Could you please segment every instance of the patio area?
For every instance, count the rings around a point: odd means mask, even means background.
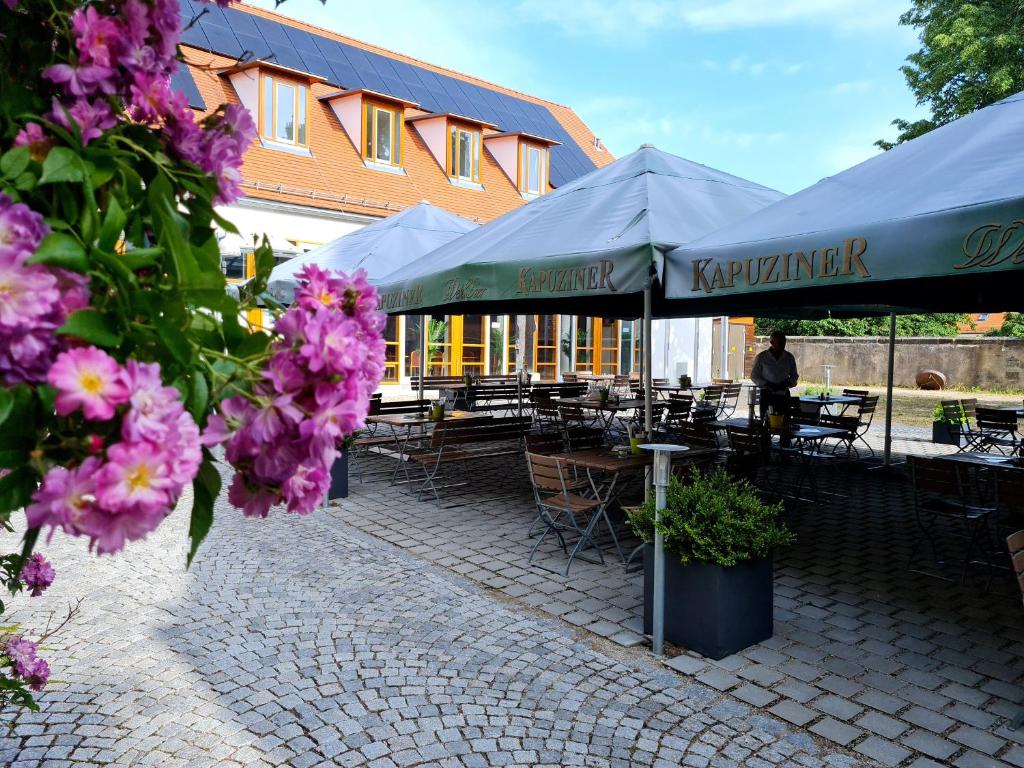
[[[1024,734],[1007,728],[1024,694],[1024,611],[1010,574],[999,575],[987,592],[985,574],[979,571],[963,586],[907,570],[914,533],[912,492],[905,476],[855,466],[836,468],[821,474],[822,504],[802,506],[789,520],[799,540],[776,560],[774,638],[717,662],[684,652],[667,661],[671,669],[792,725],[886,765],[1024,766]],[[568,578],[563,576],[566,558],[553,541],[544,545],[532,563],[526,562],[534,541],[525,534],[536,513],[523,459],[475,465],[471,490],[444,498],[444,507],[370,478],[352,484],[352,495],[331,510],[346,523],[528,606],[625,647],[646,644],[642,633],[642,573],[627,574],[607,546],[605,566],[575,560]],[[932,445],[922,429],[896,428],[894,451],[922,455],[950,452],[951,447]],[[875,424],[867,439],[880,448],[881,429]],[[627,538],[626,553],[638,542]]]

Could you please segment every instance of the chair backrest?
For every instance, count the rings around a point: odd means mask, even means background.
[[[709,448],[718,448],[718,443],[714,433],[703,426],[698,422],[682,422],[675,426],[679,440],[683,443],[692,447]]]
[[[963,411],[963,415],[967,420],[969,426],[975,419],[978,402],[976,398],[959,399],[960,405]]]
[[[527,460],[531,482],[534,489],[536,498],[540,500],[541,496],[560,493],[567,493],[567,479],[565,462],[559,459],[527,451],[525,455]]]
[[[724,385],[714,384],[704,388],[703,391],[704,394],[703,401],[710,404],[717,404],[721,401],[724,391]]]
[[[576,451],[603,447],[605,443],[603,431],[597,429],[582,427],[573,427],[565,430],[566,449],[570,451]]]
[[[865,398],[870,394],[868,390],[855,389],[847,388],[843,388],[841,394],[847,397],[854,397]]]
[[[1012,433],[1016,432],[1017,420],[1016,414],[1012,411],[1006,411],[996,408],[978,406],[976,410],[975,427],[980,431],[988,430],[1002,433],[1007,432]]]
[[[764,446],[760,430],[755,427],[744,427],[727,425],[727,435],[730,448],[736,453],[748,456],[758,456],[763,454]]]
[[[713,384],[720,384],[724,385],[733,383],[733,379],[727,378],[713,378],[712,381]]]
[[[687,420],[692,409],[693,400],[691,396],[684,398],[671,398],[663,403],[664,412],[666,421],[676,422]]]
[[[1014,572],[1017,578],[1019,588],[1024,597],[1024,529],[1011,534],[1007,538],[1007,544]]]
[[[618,387],[630,387],[630,378],[628,374],[615,374],[613,381],[613,386]]]
[[[421,400],[388,401],[381,401],[378,407],[378,414],[399,414],[418,413],[426,411],[431,405],[430,400],[425,399]]]
[[[551,432],[527,433],[525,437],[526,450],[531,453],[545,455],[561,453],[565,451],[563,436],[560,432],[555,431]]]
[[[380,413],[380,408],[382,401],[382,393],[375,393],[370,396],[368,415],[376,415]]]
[[[563,382],[570,383],[579,383],[579,377],[577,373],[573,372],[564,372],[562,375]]]
[[[668,386],[669,382],[668,378],[652,378],[652,386]]]
[[[558,407],[554,402],[550,400],[536,402],[534,409],[534,414],[539,424],[543,427],[551,427],[558,428],[561,424],[561,418]]]
[[[857,416],[863,426],[869,426],[873,420],[873,416],[877,408],[880,396],[864,396],[858,406]]]
[[[919,456],[908,455],[907,458],[911,473],[911,477],[915,500],[922,496],[941,497],[962,499],[963,495],[959,464],[950,461]]]
[[[585,414],[581,406],[572,404],[558,404],[557,409],[561,421],[567,424],[574,423],[578,424],[586,422]]]

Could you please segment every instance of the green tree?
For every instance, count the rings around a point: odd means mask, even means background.
[[[1016,312],[1008,312],[1000,328],[989,331],[986,335],[988,336],[1009,337],[1024,338],[1024,314]]]
[[[921,48],[907,57],[907,63],[901,69],[919,105],[926,106],[931,110],[931,118],[914,121],[899,119],[892,121],[900,133],[894,142],[879,140],[876,145],[886,150],[1024,89],[1024,0],[979,0],[975,2],[960,0],[913,0],[911,8],[900,17],[900,24],[920,29]]]
[[[789,336],[827,336],[840,337],[863,336],[887,336],[889,332],[889,320],[887,316],[860,318],[827,318],[819,320],[803,320],[755,318],[755,332],[759,335],[767,335],[774,330],[779,330]],[[969,321],[969,315],[952,313],[901,315],[897,317],[897,335],[904,337],[951,337],[958,335],[958,324]]]

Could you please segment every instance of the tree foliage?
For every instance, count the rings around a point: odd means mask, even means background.
[[[1024,338],[1024,314],[1017,312],[1008,312],[1000,328],[991,330],[986,334],[987,336],[1006,337]]]
[[[802,320],[759,318],[755,319],[755,332],[759,335],[768,335],[774,330],[779,330],[789,336],[822,336],[843,337],[866,336],[887,336],[889,332],[889,318],[885,316],[860,318],[827,318],[820,320]],[[896,334],[903,337],[952,337],[958,334],[958,324],[969,321],[969,315],[953,313],[903,315],[897,316]]]
[[[879,140],[876,145],[886,150],[1024,89],[1024,2],[1020,0],[981,0],[974,2],[959,0],[913,0],[911,9],[901,16],[900,24],[920,29],[921,48],[907,57],[907,63],[901,69],[919,105],[926,106],[931,110],[931,118],[914,121],[899,119],[892,121],[900,132],[894,142]]]

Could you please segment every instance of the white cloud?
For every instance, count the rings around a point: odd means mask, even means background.
[[[872,91],[875,87],[874,81],[868,80],[840,82],[830,88],[830,94],[839,96],[855,94],[862,95]]]

